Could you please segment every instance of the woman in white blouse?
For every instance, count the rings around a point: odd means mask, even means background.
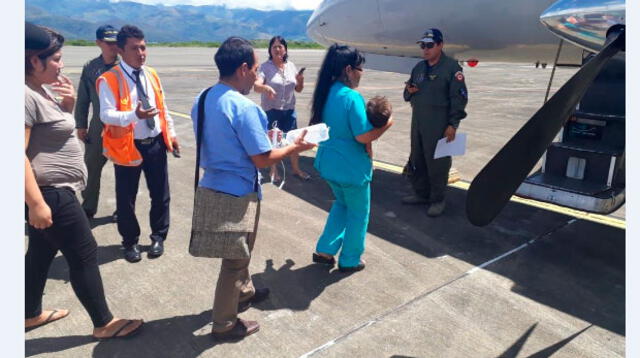
[[[297,128],[297,115],[295,109],[295,92],[302,92],[304,85],[304,77],[302,73],[304,68],[299,72],[294,64],[288,58],[286,40],[280,36],[274,36],[269,43],[269,60],[261,64],[258,73],[258,78],[255,83],[254,90],[261,94],[261,106],[268,116],[269,130],[275,126],[285,133]],[[291,158],[293,175],[303,180],[311,179],[309,175],[300,169],[298,154],[292,154]],[[272,180],[281,181],[276,166],[271,166],[271,174]]]

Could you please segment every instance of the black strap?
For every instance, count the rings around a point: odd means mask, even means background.
[[[200,150],[202,141],[202,137],[204,121],[205,115],[204,116],[205,103],[205,99],[207,94],[212,87],[210,87],[204,90],[199,99],[198,106],[197,116],[196,135],[196,159],[195,172],[194,193],[197,189],[200,177]]]

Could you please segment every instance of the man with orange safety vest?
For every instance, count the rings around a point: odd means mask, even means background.
[[[144,65],[146,58],[146,45],[143,32],[135,26],[125,25],[120,30],[117,36],[118,53],[121,57],[121,63],[100,76],[96,82],[100,101],[100,119],[104,123],[103,138],[103,154],[114,163],[116,187],[117,227],[123,239],[124,255],[126,260],[133,263],[141,260],[139,242],[140,228],[135,213],[135,203],[141,172],[144,172],[151,199],[150,220],[152,245],[148,253],[149,258],[161,256],[164,251],[163,241],[167,238],[170,219],[170,195],[167,162],[167,151],[173,152],[175,156],[179,157],[179,147],[171,117],[166,106],[163,90],[156,71],[150,67]]]

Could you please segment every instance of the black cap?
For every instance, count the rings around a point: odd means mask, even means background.
[[[48,48],[51,42],[51,39],[48,33],[41,27],[25,21],[25,50],[43,50]]]
[[[430,28],[432,29],[427,30],[422,36],[420,40],[417,41],[417,43],[425,42],[433,42],[438,43],[443,42],[443,36],[441,31],[435,28]]]
[[[108,42],[116,42],[117,38],[118,30],[113,27],[114,26],[108,25],[104,25],[99,27],[96,31],[96,39],[98,40],[102,40]]]

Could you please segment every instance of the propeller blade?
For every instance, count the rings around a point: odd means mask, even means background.
[[[543,105],[480,172],[471,183],[466,200],[466,211],[469,221],[476,226],[484,226],[491,222],[501,211],[553,140],[565,122],[573,112],[577,104],[607,61],[625,47],[624,27],[618,32],[612,33],[608,38],[608,45],[588,62]]]

